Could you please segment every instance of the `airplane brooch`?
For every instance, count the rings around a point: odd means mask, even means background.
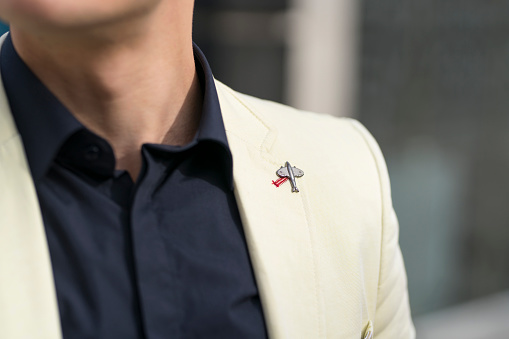
[[[295,167],[292,167],[288,161],[287,161],[285,165],[280,168],[276,173],[280,178],[280,179],[271,182],[277,187],[278,187],[282,184],[287,180],[290,179],[290,180],[292,187],[292,192],[299,192],[299,189],[297,187],[295,178],[300,177],[304,175],[303,171]]]

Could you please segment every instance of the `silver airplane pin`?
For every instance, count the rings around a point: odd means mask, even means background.
[[[292,167],[288,161],[287,161],[285,165],[280,168],[276,173],[279,177],[284,178],[289,178],[292,186],[292,192],[299,192],[299,190],[297,187],[295,178],[297,177],[301,177],[305,174],[304,173],[303,171],[295,167]]]

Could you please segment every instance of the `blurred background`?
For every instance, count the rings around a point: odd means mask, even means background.
[[[362,0],[196,0],[194,39],[206,54],[217,78],[239,91],[321,113],[356,118],[368,127],[384,151],[391,176],[394,205],[400,221],[400,240],[408,275],[410,298],[418,339],[460,338],[464,339],[509,338],[509,158],[509,34],[509,1],[499,0]]]

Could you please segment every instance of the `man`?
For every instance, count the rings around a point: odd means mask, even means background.
[[[300,112],[291,108],[239,94],[213,79],[204,57],[191,40],[193,0],[0,0],[0,14],[11,26],[11,34],[3,37],[0,59],[2,85],[0,97],[0,338],[369,338],[414,338],[407,296],[405,271],[398,244],[398,226],[391,204],[389,182],[383,158],[374,140],[358,122]]]

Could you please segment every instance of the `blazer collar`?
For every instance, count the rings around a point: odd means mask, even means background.
[[[305,189],[298,193],[291,193],[290,184],[278,189],[270,183],[277,178],[276,172],[286,161],[284,148],[279,146],[277,128],[271,123],[269,118],[249,104],[243,95],[238,94],[219,82],[216,82],[222,112],[229,144],[232,153],[235,193],[258,286],[265,315],[269,336],[273,338],[320,338],[324,332],[320,318],[320,302],[318,282],[315,272],[315,258],[312,240],[312,229],[308,224],[305,209],[307,199]],[[305,176],[298,183],[305,187]]]

